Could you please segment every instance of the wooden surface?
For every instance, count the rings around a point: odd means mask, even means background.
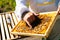
[[[13,35],[12,36],[11,31],[15,24],[16,26],[17,22],[18,22],[16,17],[14,13],[12,12],[7,12],[5,13],[0,13],[0,22],[1,26],[0,24],[1,28],[1,32],[2,36],[1,35],[2,39],[2,40],[6,40],[10,39],[8,40],[13,39],[19,38],[21,37],[17,35]]]

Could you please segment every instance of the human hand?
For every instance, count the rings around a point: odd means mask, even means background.
[[[59,4],[57,12],[59,16],[60,14],[60,6]]]
[[[35,22],[35,16],[37,16],[39,15],[31,12],[28,12],[23,18],[23,20],[27,23],[31,30],[32,26],[31,24],[34,20]]]

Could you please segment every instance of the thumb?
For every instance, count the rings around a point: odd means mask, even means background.
[[[60,14],[60,6],[59,4],[57,12],[59,16]]]
[[[36,16],[38,16],[40,15],[36,13],[32,13]]]
[[[27,21],[26,22],[30,28],[31,29],[32,29],[32,25]]]

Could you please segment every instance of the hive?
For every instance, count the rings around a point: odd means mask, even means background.
[[[16,25],[18,21],[17,18],[13,12],[6,12],[4,13],[0,13],[0,18],[1,30],[1,40],[2,40],[15,39],[22,37],[17,35],[12,35],[11,33],[12,27],[13,29],[15,24]]]

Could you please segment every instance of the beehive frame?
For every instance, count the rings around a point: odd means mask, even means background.
[[[53,26],[57,19],[57,11],[53,11],[51,12],[46,12],[40,13],[40,15],[43,14],[50,14],[54,13],[54,15],[48,27],[48,28],[44,34],[35,34],[27,33],[17,32],[13,32],[14,28],[11,33],[13,34],[20,35],[31,36],[37,36],[44,37],[48,37],[48,36],[50,33],[53,27]],[[19,23],[15,26],[15,27],[19,25]]]

